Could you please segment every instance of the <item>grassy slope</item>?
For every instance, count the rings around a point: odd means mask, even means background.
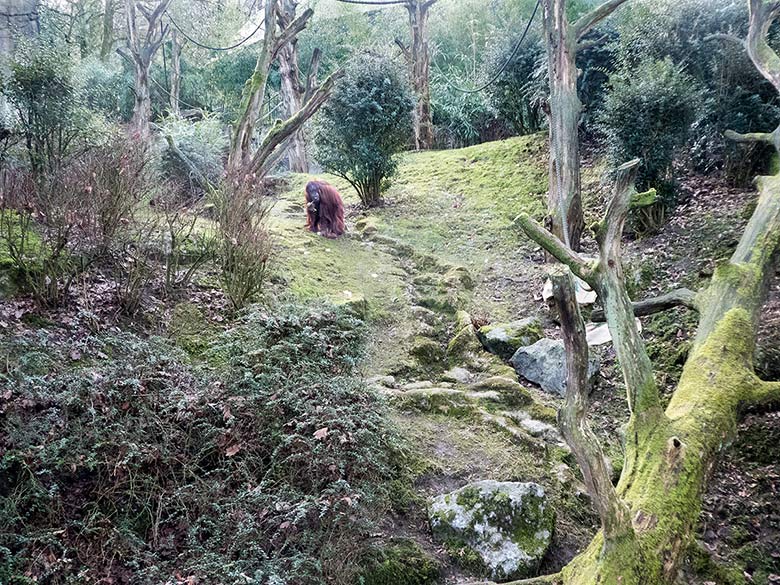
[[[496,279],[513,279],[530,267],[517,255],[517,248],[528,250],[527,245],[511,226],[511,221],[521,210],[541,214],[546,183],[544,140],[539,135],[506,140],[459,150],[413,153],[404,156],[392,185],[386,194],[386,206],[370,213],[377,219],[380,232],[412,246],[418,252],[432,255],[444,262],[467,266],[477,281],[477,295],[472,304],[501,318],[510,316],[512,303],[508,306],[493,294]],[[274,209],[273,229],[279,246],[278,272],[289,280],[290,291],[304,298],[322,296],[345,301],[351,294],[363,295],[378,313],[387,315],[403,309],[404,271],[397,258],[355,236],[328,242],[301,229],[304,219],[301,207],[303,188],[308,176],[295,176]],[[343,180],[327,176],[340,190],[348,206],[356,206],[357,198]],[[348,227],[354,233],[354,220],[359,219],[353,209]]]

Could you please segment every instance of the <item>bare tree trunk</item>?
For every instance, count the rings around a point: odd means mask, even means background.
[[[427,24],[430,8],[437,0],[411,0],[406,3],[411,31],[411,44],[409,48],[409,62],[411,82],[416,99],[416,104],[414,114],[415,145],[418,150],[432,149],[434,140],[430,93],[430,54],[427,33]]]
[[[100,59],[104,61],[107,59],[111,52],[114,40],[114,26],[115,4],[115,0],[105,0],[102,21],[102,34],[100,55]]]
[[[169,29],[168,25],[161,26],[161,20],[172,0],[159,0],[153,9],[147,8],[143,3],[136,0],[126,0],[125,7],[127,30],[127,48],[119,52],[134,63],[134,83],[135,99],[131,127],[141,140],[148,140],[151,134],[151,95],[149,85],[150,71],[153,60]],[[139,11],[146,22],[143,28],[139,27],[138,18]]]
[[[170,105],[171,113],[177,116],[180,115],[181,73],[181,56],[183,48],[183,42],[180,42],[179,37],[175,29],[171,31],[171,61],[170,84]]]
[[[559,426],[582,471],[586,486],[600,517],[605,543],[610,543],[634,537],[629,509],[617,494],[612,484],[607,464],[596,435],[591,429],[587,420],[589,352],[585,326],[576,297],[574,281],[568,267],[558,264],[551,269],[553,291],[561,323],[566,354],[567,377],[565,403],[558,414]]]
[[[579,128],[582,106],[578,96],[576,58],[579,42],[582,37],[626,0],[612,0],[603,4],[574,23],[569,23],[565,0],[542,0],[544,31],[548,56],[548,69],[550,92],[548,112],[550,147],[548,210],[552,223],[552,232],[574,250],[578,250],[584,226],[582,208],[580,175]]]
[[[298,59],[297,39],[293,39],[290,43],[281,48],[279,54],[279,71],[281,79],[281,94],[286,115],[291,118],[302,107],[306,90],[301,81]],[[303,131],[299,130],[290,137],[287,144],[287,154],[290,170],[294,172],[305,173],[309,171],[305,140]],[[297,0],[282,0],[282,8],[279,20],[282,27],[288,26],[294,20],[297,7]]]

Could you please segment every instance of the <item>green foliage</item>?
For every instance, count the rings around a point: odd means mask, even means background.
[[[780,109],[777,104],[777,93],[755,69],[744,50],[737,44],[711,38],[712,33],[731,33],[744,39],[748,21],[746,3],[740,0],[637,0],[609,20],[615,24],[617,34],[610,44],[618,66],[626,75],[643,61],[667,59],[680,66],[703,88],[701,115],[688,142],[689,158],[686,162],[698,171],[709,172],[722,169],[730,177],[746,183],[757,173],[765,170],[771,148],[751,147],[749,152],[725,139],[722,133],[727,129],[743,132],[770,131],[780,123]],[[770,41],[774,44],[775,31],[770,31]]]
[[[413,104],[406,82],[389,59],[371,55],[363,55],[348,66],[345,76],[338,82],[331,98],[321,109],[316,130],[316,158],[325,169],[346,179],[356,190],[363,204],[368,207],[379,203],[383,183],[393,175],[397,167],[396,155],[407,143],[411,134],[411,113]]]
[[[218,184],[224,170],[223,159],[227,149],[228,141],[221,123],[216,117],[208,115],[201,120],[193,122],[173,116],[168,117],[162,121],[160,131],[163,136],[170,136],[178,148],[195,168],[212,184]],[[185,199],[203,195],[203,186],[193,175],[192,168],[170,149],[169,145],[165,141],[160,157],[160,167],[163,177],[170,180],[184,192]]]
[[[43,332],[3,342],[8,368],[0,377],[4,394],[0,465],[0,556],[15,558],[14,575],[26,574],[40,582],[61,583],[103,578],[131,583],[160,583],[195,574],[202,583],[238,583],[248,576],[258,583],[313,585],[324,582],[323,574],[347,583],[351,569],[338,563],[354,554],[354,537],[374,506],[385,497],[385,482],[395,475],[392,458],[399,445],[377,399],[356,377],[355,363],[361,353],[363,330],[361,322],[332,307],[286,307],[272,315],[258,310],[245,314],[235,327],[213,343],[207,354],[211,367],[194,369],[184,354],[160,338],[144,340],[127,334],[76,339]]]
[[[613,164],[618,164],[637,157],[643,159],[638,181],[638,187],[642,189],[656,188],[667,205],[673,204],[674,184],[671,172],[676,150],[685,144],[691,126],[696,119],[702,96],[700,89],[693,78],[668,59],[660,61],[645,61],[630,70],[619,73],[611,78],[612,86],[600,118],[601,128],[606,138],[607,147]]]
[[[129,89],[132,85],[132,78],[129,71],[121,63],[114,61],[104,62],[93,55],[80,61],[78,65],[77,77],[81,95],[86,106],[91,110],[99,113],[112,120],[129,120],[132,114],[133,99]]]
[[[363,562],[367,567],[361,574],[358,580],[359,585],[432,585],[438,582],[440,571],[439,565],[412,540],[399,540],[384,548],[370,551]]]
[[[488,54],[486,72],[497,71],[509,60],[504,72],[487,90],[492,105],[497,111],[499,117],[507,122],[515,133],[519,135],[537,132],[542,128],[545,122],[541,107],[546,97],[546,56],[544,48],[540,43],[529,40],[510,58],[515,39],[505,39],[494,44]]]
[[[74,62],[65,50],[54,43],[27,41],[18,46],[11,65],[11,73],[3,91],[15,113],[14,127],[23,137],[29,165],[36,177],[56,170],[68,155],[99,142],[106,129],[104,121],[86,107],[74,74]]]

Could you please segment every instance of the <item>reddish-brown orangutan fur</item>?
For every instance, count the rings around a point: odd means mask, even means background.
[[[312,181],[306,185],[306,205],[307,219],[306,228],[313,232],[318,233],[328,238],[336,238],[342,235],[345,230],[343,202],[339,193],[334,187],[323,181]],[[310,192],[312,187],[316,187],[320,194],[319,213],[315,208]]]

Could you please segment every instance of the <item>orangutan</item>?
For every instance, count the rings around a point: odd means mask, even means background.
[[[334,187],[323,181],[311,181],[306,185],[305,195],[307,219],[306,228],[313,232],[318,233],[328,238],[336,238],[342,235],[345,231],[343,202],[339,193]]]

